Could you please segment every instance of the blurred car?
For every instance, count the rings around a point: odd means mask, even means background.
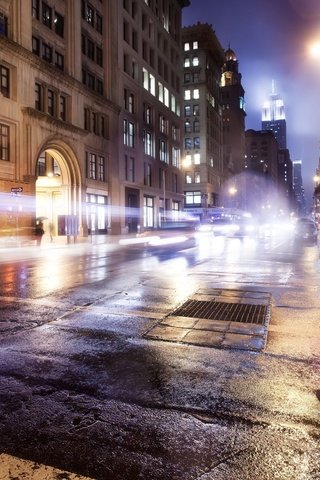
[[[240,237],[252,237],[259,233],[258,232],[258,227],[254,221],[250,218],[240,218],[240,219],[234,221],[234,229],[233,236]]]
[[[237,229],[237,225],[233,222],[231,218],[223,217],[225,218],[220,218],[212,220],[212,229],[213,233],[217,236],[222,235],[229,236],[234,234]]]
[[[158,228],[146,229],[143,233],[138,234],[134,237],[121,239],[119,243],[126,246],[139,246],[148,250],[153,251],[169,250],[173,251],[182,250],[195,247],[197,244],[197,223],[190,221],[174,221],[170,222],[166,222]]]
[[[298,240],[304,240],[309,241],[316,242],[318,237],[318,232],[316,224],[312,219],[306,218],[299,218],[296,223],[295,228],[295,238]]]

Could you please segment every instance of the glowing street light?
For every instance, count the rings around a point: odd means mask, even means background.
[[[317,41],[313,43],[309,46],[309,52],[311,57],[316,58],[320,58],[320,41]]]

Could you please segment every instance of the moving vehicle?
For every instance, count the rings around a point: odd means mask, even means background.
[[[314,242],[317,242],[318,234],[318,232],[316,224],[312,219],[306,218],[303,217],[298,219],[295,226],[295,238],[298,240],[302,240]]]

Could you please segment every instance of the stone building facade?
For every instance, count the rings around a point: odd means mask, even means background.
[[[152,211],[153,225],[158,222],[161,197],[171,210],[174,199],[181,201],[179,178],[180,142],[169,137],[169,131],[179,133],[179,86],[178,75],[181,10],[189,2],[162,0],[160,11],[156,11],[156,3],[152,0],[129,0],[122,2],[114,0],[0,0],[0,190],[1,202],[0,229],[3,236],[30,236],[37,220],[42,218],[53,236],[77,237],[91,234],[128,232],[128,215],[125,208],[131,205],[130,192],[137,198],[133,201],[135,226],[146,225],[145,197],[151,197],[154,207]],[[147,111],[147,103],[152,109],[152,126],[159,129],[161,116],[168,117],[167,132],[162,135],[154,133],[152,140],[152,153],[146,161],[146,135],[142,118]],[[160,167],[164,164],[171,197],[160,185]],[[129,176],[130,158],[134,158],[134,176]],[[158,45],[163,44],[162,68]],[[146,88],[148,78],[149,89],[153,77],[155,92]],[[162,101],[162,93],[169,96],[169,105]],[[145,181],[151,164],[150,185]],[[132,93],[135,111],[129,111]],[[149,61],[144,58],[149,48]],[[182,210],[182,203],[174,206]],[[132,132],[129,123],[135,124]]]

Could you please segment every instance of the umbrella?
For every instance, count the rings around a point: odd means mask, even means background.
[[[49,218],[45,216],[40,216],[36,218],[36,221],[39,222],[43,221]]]

